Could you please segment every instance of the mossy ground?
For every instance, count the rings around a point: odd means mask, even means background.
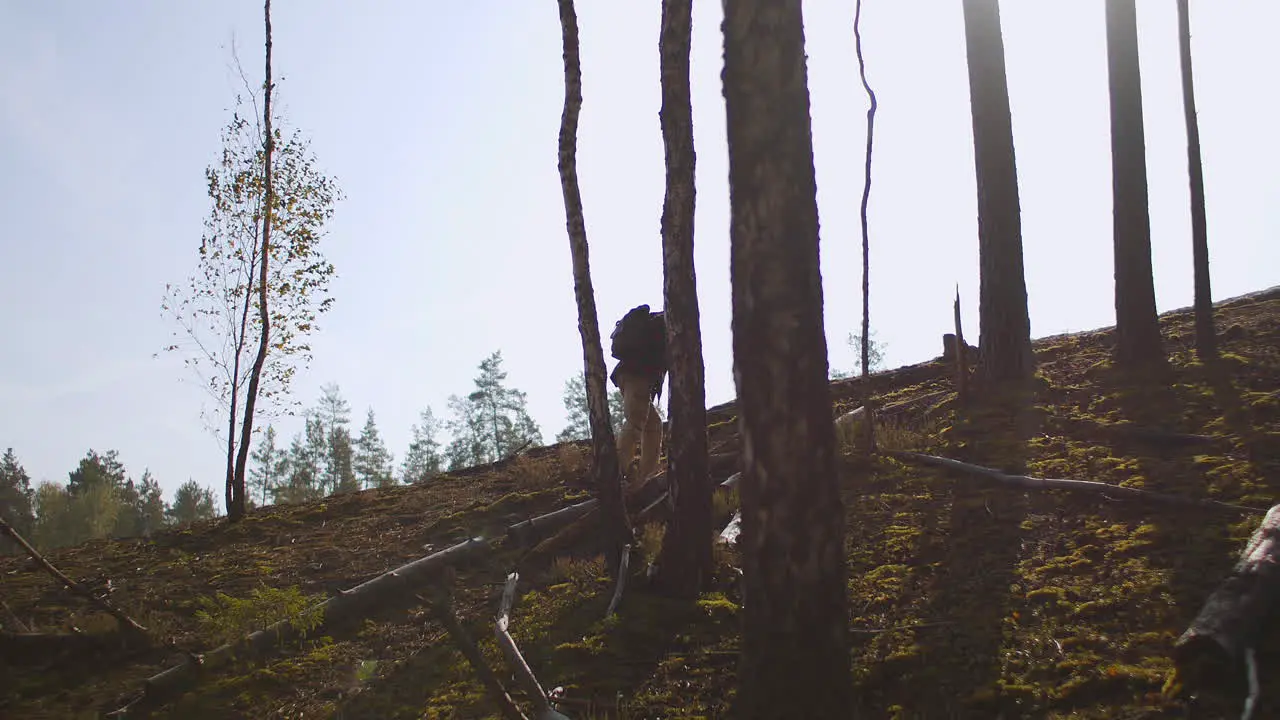
[[[1158,506],[1062,492],[1028,492],[880,457],[869,465],[850,454],[843,461],[854,685],[865,718],[1186,718],[1185,700],[1162,692],[1171,670],[1171,646],[1230,567],[1259,517]],[[1161,318],[1171,374],[1158,380],[1125,378],[1111,366],[1107,330],[1037,341],[1038,372],[1027,407],[956,415],[947,368],[931,362],[871,378],[879,404],[891,408],[881,442],[1036,476],[1086,479],[1264,507],[1277,502],[1280,479],[1280,299],[1273,294],[1219,308],[1226,372],[1215,375],[1193,360],[1191,315],[1179,312]],[[104,646],[97,654],[0,659],[0,716],[31,718],[95,717],[136,693],[143,679],[175,661],[181,651],[206,651],[211,645],[195,615],[203,596],[246,597],[258,585],[331,595],[404,562],[476,535],[499,537],[506,524],[580,499],[588,461],[581,445],[547,448],[502,469],[479,469],[421,486],[369,491],[306,505],[260,509],[236,527],[213,523],[144,540],[88,543],[50,555],[68,575],[91,582],[111,578],[115,600],[171,645],[133,655]],[[691,608],[645,593],[640,561],[616,616],[603,618],[613,590],[597,554],[586,548],[522,578],[511,631],[546,689],[561,688],[571,717],[718,717],[734,695],[740,600],[734,551],[718,549],[715,585]],[[494,718],[498,715],[474,673],[431,614],[413,599],[409,607],[314,636],[267,660],[214,673],[189,694],[156,712],[157,717]],[[45,632],[110,625],[23,559],[0,559],[4,600]],[[454,596],[460,617],[494,667],[503,667],[492,631],[501,585],[520,554],[499,544],[495,553],[458,569]],[[1139,441],[1109,426],[1119,423],[1219,437],[1214,444],[1182,447]],[[1273,649],[1262,654],[1263,703],[1255,717],[1280,716],[1280,675]],[[710,411],[712,452],[733,452],[739,440],[732,405]],[[838,412],[858,405],[860,380],[833,384]],[[659,537],[650,530],[641,545],[650,556]]]

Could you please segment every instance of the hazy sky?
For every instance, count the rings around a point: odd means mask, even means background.
[[[309,137],[320,164],[345,191],[323,246],[337,269],[334,307],[314,339],[315,361],[295,382],[295,394],[310,406],[323,383],[336,382],[353,406],[357,429],[370,405],[398,461],[423,407],[445,417],[447,396],[469,392],[480,360],[498,348],[549,442],[564,424],[561,386],[582,367],[564,212],[555,160],[563,91],[559,18],[552,0],[478,0],[462,3],[275,0],[274,59],[286,119]],[[174,330],[158,308],[165,286],[191,274],[208,205],[202,171],[214,159],[240,82],[231,69],[232,38],[251,77],[260,82],[262,23],[259,2],[0,0],[0,448],[12,446],[34,479],[63,481],[88,449],[117,449],[134,478],[149,466],[168,494],[189,476],[221,493],[221,450],[199,417],[206,396],[174,356],[153,357]],[[879,100],[871,206],[872,322],[892,368],[938,356],[958,282],[969,332],[977,337],[976,202],[962,16],[959,0],[866,0],[863,47]],[[1113,324],[1109,131],[1102,1],[1002,0],[1002,13],[1018,164],[1032,332],[1035,337]],[[659,3],[578,0],[584,83],[578,161],[602,331],[636,303],[662,304],[659,220],[664,187],[658,71]],[[1270,0],[1192,2],[1193,47],[1203,149],[1214,296],[1220,299],[1280,283],[1280,104],[1267,82],[1280,63],[1280,4]],[[860,202],[867,102],[857,78],[852,29],[853,0],[805,2],[827,328],[833,366],[849,370],[856,363],[843,338],[860,322]],[[732,399],[727,170],[721,72],[720,2],[695,2],[692,74],[698,181],[696,255],[709,405]],[[1185,148],[1174,3],[1140,0],[1138,8],[1157,302],[1161,311],[1191,304],[1192,282]],[[276,423],[287,441],[301,425],[292,418]]]

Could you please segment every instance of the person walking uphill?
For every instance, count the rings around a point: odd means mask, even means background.
[[[630,489],[640,485],[656,470],[662,442],[662,422],[654,402],[660,394],[667,369],[665,350],[666,331],[663,312],[651,312],[649,305],[643,304],[628,311],[616,325],[611,337],[611,355],[619,361],[609,378],[623,395],[625,420],[617,439],[619,458]],[[638,441],[640,445],[640,460],[636,475],[627,475]]]

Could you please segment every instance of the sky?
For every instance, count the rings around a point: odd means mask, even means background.
[[[448,395],[469,393],[481,360],[501,349],[511,385],[523,390],[548,443],[565,424],[562,384],[583,369],[565,217],[556,163],[563,90],[561,34],[555,2],[488,0],[454,3],[276,0],[273,4],[274,63],[284,119],[307,137],[322,168],[344,191],[322,246],[336,268],[332,306],[313,338],[314,360],[294,381],[294,397],[311,407],[325,383],[336,383],[352,406],[357,431],[369,407],[398,460],[422,409],[446,419]],[[209,206],[204,179],[242,82],[234,70],[233,46],[254,82],[261,82],[262,6],[255,2],[0,0],[0,448],[12,447],[34,481],[63,481],[88,450],[116,450],[134,478],[148,468],[169,495],[189,477],[221,494],[222,448],[201,417],[208,397],[178,356],[161,352],[177,326],[159,310],[165,287],[191,275]],[[971,125],[961,6],[957,0],[866,0],[861,24],[869,79],[878,96],[870,212],[872,328],[892,368],[939,356],[958,285],[971,343],[977,334],[977,225]],[[1102,0],[1002,0],[1001,9],[1020,188],[1029,309],[1034,338],[1114,324],[1107,76]],[[635,304],[662,305],[660,218],[664,186],[658,65],[659,4],[578,0],[584,95],[577,158],[602,333]],[[1270,0],[1193,2],[1191,21],[1214,298],[1229,297],[1280,284],[1280,99],[1256,85],[1280,64],[1280,4]],[[857,363],[845,339],[861,318],[861,203],[867,100],[857,77],[852,0],[804,2],[827,332],[832,367],[849,370]],[[727,168],[719,2],[696,2],[694,7],[692,81],[697,177],[695,252],[709,406],[733,399]],[[1138,0],[1138,16],[1156,300],[1161,311],[1188,306],[1193,297],[1186,148],[1173,2]],[[274,421],[286,441],[302,427],[300,418]]]

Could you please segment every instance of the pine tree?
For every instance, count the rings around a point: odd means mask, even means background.
[[[590,433],[586,386],[584,376],[575,374],[565,382],[562,398],[568,423],[556,436],[556,442],[590,439]],[[615,386],[609,393],[609,412],[611,426],[615,433],[619,431],[625,418],[623,399],[620,391]]]
[[[819,257],[819,228],[801,0],[737,0],[725,4],[723,88],[726,109],[729,173],[733,356],[744,453],[741,485],[743,601],[742,643],[733,716],[741,718],[849,718],[852,710],[843,507],[837,475]]]
[[[145,469],[139,485],[138,533],[145,537],[149,537],[153,533],[161,529],[166,525],[168,508],[163,499],[162,489],[153,477],[148,469]]]
[[[305,438],[310,437],[310,431],[305,436],[301,433],[294,436],[288,451],[284,453],[281,462],[283,482],[272,490],[273,502],[281,504],[304,503],[324,496],[318,485],[319,465],[312,447]],[[319,427],[319,422],[313,418],[307,418],[307,431]]]
[[[198,521],[214,518],[216,514],[211,490],[201,486],[190,478],[176,490],[172,506],[169,511],[169,516],[174,525],[181,527],[186,526]]]
[[[980,274],[979,307],[980,334],[979,375],[993,384],[1026,379],[1034,372],[1034,357],[1031,347],[1021,228],[1019,192],[998,0],[963,0],[963,9],[970,91],[977,194]]]
[[[1113,234],[1116,320],[1114,357],[1117,366],[1132,370],[1137,369],[1163,370],[1167,367],[1160,332],[1154,289],[1144,127],[1135,0],[1105,0],[1105,16],[1109,90],[1113,197]]]
[[[356,441],[353,467],[358,481],[363,488],[384,487],[394,484],[393,467],[393,459],[380,435],[375,422],[375,415],[373,409],[369,407],[365,425]]]
[[[321,398],[314,412],[323,429],[324,443],[326,447],[323,483],[326,493],[350,492],[358,489],[358,483],[352,465],[353,447],[349,428],[351,408],[349,404],[341,394],[339,386],[335,383],[323,385]]]
[[[496,351],[480,364],[480,373],[475,379],[475,390],[465,398],[450,396],[450,407],[455,417],[448,423],[454,436],[448,451],[451,469],[494,462],[525,446],[539,446],[542,442],[540,428],[527,412],[527,397],[524,392],[505,386],[507,374],[502,368],[501,351]]]
[[[34,492],[30,484],[30,477],[20,463],[12,448],[8,448],[0,460],[0,516],[20,533],[24,537],[32,537],[35,521],[35,516],[33,508]],[[0,537],[0,554],[10,554],[19,550],[18,546],[6,537]]]
[[[266,505],[269,497],[281,483],[285,481],[288,464],[285,451],[281,448],[277,448],[276,443],[277,434],[273,426],[268,425],[251,457],[255,465],[249,472],[249,482],[250,500],[254,491],[258,493],[261,505]]]
[[[443,462],[440,452],[440,445],[435,439],[440,423],[435,419],[430,407],[420,414],[420,423],[411,427],[411,440],[402,465],[402,480],[407,484],[423,482],[440,472]]]

